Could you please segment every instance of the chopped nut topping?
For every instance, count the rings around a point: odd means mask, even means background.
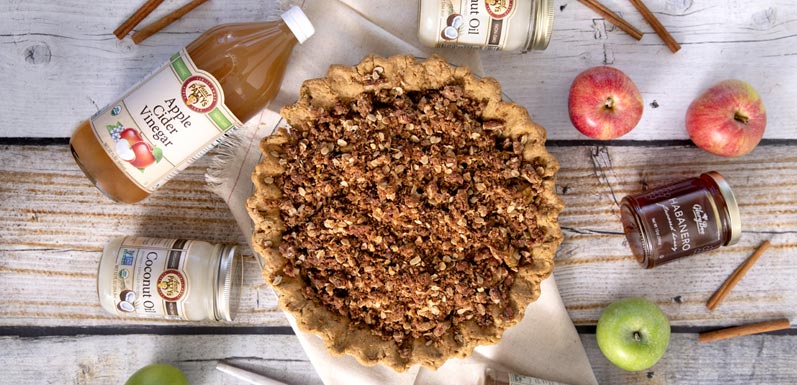
[[[564,206],[554,190],[558,161],[545,148],[545,130],[533,121],[524,107],[502,100],[498,81],[476,77],[465,67],[453,67],[436,55],[421,62],[405,54],[388,58],[368,54],[357,66],[332,65],[326,77],[303,82],[297,102],[279,111],[291,129],[280,128],[259,143],[263,155],[252,176],[254,189],[245,206],[253,222],[252,247],[262,258],[262,275],[280,296],[280,307],[294,315],[307,331],[317,334],[333,352],[350,354],[368,365],[380,363],[402,372],[417,364],[437,369],[449,358],[469,355],[476,346],[496,343],[506,329],[519,322],[527,305],[540,297],[540,282],[552,273],[554,254],[562,239],[557,217]]]
[[[306,282],[305,297],[357,322],[366,324],[382,339],[395,341],[403,352],[409,339],[425,337],[431,343],[438,343],[447,332],[461,344],[459,326],[470,319],[485,327],[516,313],[507,300],[518,266],[534,263],[531,248],[543,236],[535,221],[537,207],[527,201],[524,192],[542,189],[540,167],[523,160],[523,137],[512,139],[501,136],[503,121],[481,121],[483,102],[465,98],[460,85],[451,84],[438,91],[407,91],[397,88],[361,94],[347,106],[315,110],[312,119],[291,129],[292,143],[286,146],[284,175],[274,178],[284,193],[280,211],[286,227],[279,252],[290,261],[283,275],[303,277]],[[382,73],[379,66],[370,74],[375,81]]]

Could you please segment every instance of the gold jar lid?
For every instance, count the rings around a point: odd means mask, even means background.
[[[738,242],[741,236],[741,217],[736,198],[735,197],[730,186],[724,178],[717,172],[711,171],[704,174],[711,178],[716,184],[720,193],[725,201],[725,205],[727,209],[730,228],[730,238],[725,245],[732,245]]]
[[[526,46],[526,50],[545,50],[550,42],[552,31],[554,16],[554,0],[533,0],[531,19],[529,26],[529,31]]]

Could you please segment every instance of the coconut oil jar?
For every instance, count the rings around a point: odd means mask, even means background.
[[[104,249],[100,262],[97,282],[100,304],[107,311],[116,315],[194,321],[204,320],[231,321],[237,308],[242,277],[242,266],[237,246],[180,239],[161,239],[138,237],[121,237],[110,241]]]
[[[554,0],[419,0],[419,22],[418,37],[422,44],[431,47],[469,47],[493,50],[544,50],[548,45],[551,37],[554,13]]]

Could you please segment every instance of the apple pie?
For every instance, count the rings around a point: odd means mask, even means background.
[[[332,66],[325,78],[308,80],[301,87],[299,101],[280,110],[291,130],[279,130],[261,142],[263,157],[252,177],[256,189],[246,204],[255,225],[252,244],[265,259],[264,277],[278,292],[280,306],[295,316],[300,329],[320,335],[331,353],[352,355],[365,364],[383,363],[401,372],[416,364],[437,368],[451,357],[467,357],[477,345],[496,343],[506,329],[521,320],[526,306],[540,296],[540,282],[552,273],[554,254],[562,238],[557,218],[563,206],[554,189],[558,161],[545,150],[545,130],[530,119],[527,109],[503,99],[496,79],[475,77],[467,68],[452,66],[438,56],[421,62],[410,56],[381,57],[368,55],[356,67]]]

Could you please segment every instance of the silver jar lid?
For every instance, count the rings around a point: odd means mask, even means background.
[[[545,50],[550,42],[552,32],[554,16],[554,0],[533,0],[531,19],[529,25],[529,31],[527,37],[526,50]]]
[[[717,184],[720,193],[725,201],[725,205],[728,211],[730,231],[730,238],[725,245],[732,245],[738,242],[741,236],[741,217],[736,198],[735,197],[730,186],[724,178],[718,172],[713,171],[705,173]]]
[[[242,264],[238,248],[234,245],[223,245],[220,254],[218,272],[216,279],[215,308],[215,318],[219,320],[232,321],[234,315],[237,311],[237,306],[240,301],[240,293],[243,276],[242,271]]]

